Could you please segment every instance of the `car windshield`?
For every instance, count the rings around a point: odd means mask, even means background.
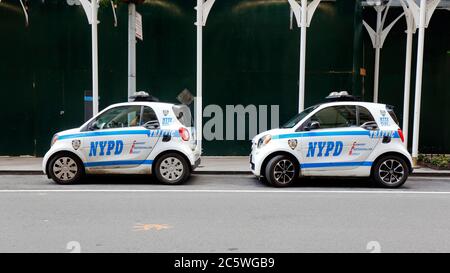
[[[299,122],[309,114],[320,105],[315,105],[306,109],[300,113],[299,113],[292,118],[283,125],[282,124],[281,128],[293,128]]]

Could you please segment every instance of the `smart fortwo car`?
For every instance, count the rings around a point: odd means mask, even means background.
[[[200,164],[200,152],[196,150],[196,139],[190,111],[187,106],[151,101],[147,101],[149,94],[140,92],[135,97],[134,102],[120,103],[109,106],[79,128],[59,132],[53,136],[50,149],[46,154],[43,160],[43,171],[58,184],[70,184],[76,182],[86,174],[154,174],[159,181],[166,184],[179,184],[187,180],[192,170]]]
[[[255,136],[252,141],[252,151],[250,157],[250,163],[252,171],[256,176],[264,179],[270,184],[277,187],[290,186],[298,176],[356,177],[371,177],[379,186],[391,188],[399,187],[404,184],[408,176],[412,171],[412,158],[404,146],[404,137],[392,108],[384,104],[380,104],[357,101],[345,91],[332,93],[327,98],[329,102],[310,107],[295,116],[280,128],[267,131]]]

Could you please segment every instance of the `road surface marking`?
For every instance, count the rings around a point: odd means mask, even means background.
[[[371,191],[367,190],[356,190],[352,191],[340,190],[229,190],[225,189],[213,190],[156,190],[144,189],[140,190],[136,189],[114,189],[110,190],[104,189],[84,189],[62,190],[44,190],[46,189],[39,190],[35,189],[33,190],[0,190],[0,193],[71,193],[69,192],[78,193],[109,193],[107,192],[116,193],[189,193],[326,193],[357,194],[450,194],[450,191],[421,191],[389,190],[375,190]]]
[[[144,224],[138,223],[133,227],[133,231],[142,231],[155,230],[159,231],[161,230],[173,228],[170,225],[166,224]]]

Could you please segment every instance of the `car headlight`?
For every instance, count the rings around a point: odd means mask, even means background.
[[[271,135],[266,135],[262,137],[258,140],[257,147],[260,148],[267,144],[271,141],[272,138]]]
[[[51,146],[53,146],[56,142],[58,140],[58,136],[56,133],[52,138],[51,142]]]

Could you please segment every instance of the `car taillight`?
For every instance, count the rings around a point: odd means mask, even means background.
[[[398,129],[398,134],[402,142],[404,142],[404,137],[403,133],[401,129]]]
[[[189,131],[186,128],[182,127],[179,130],[179,134],[183,141],[188,141],[190,137],[189,135]]]

